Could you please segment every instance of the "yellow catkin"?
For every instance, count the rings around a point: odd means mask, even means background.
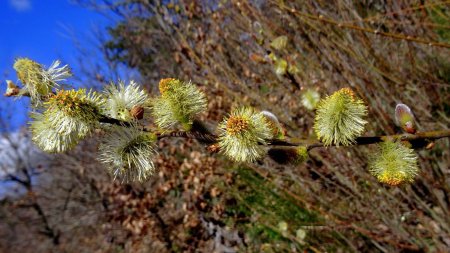
[[[61,110],[69,114],[73,113],[77,111],[86,103],[86,99],[84,96],[85,91],[86,90],[82,89],[77,91],[73,90],[61,90],[56,94],[50,97],[48,101],[46,102],[50,107],[55,106],[59,108]]]
[[[162,95],[164,95],[170,88],[173,83],[177,81],[177,79],[171,78],[163,78],[165,79],[161,79],[159,83],[159,90]]]

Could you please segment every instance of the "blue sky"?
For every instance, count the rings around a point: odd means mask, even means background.
[[[28,57],[48,67],[55,59],[60,59],[63,63],[71,66],[75,75],[80,74],[77,66],[80,55],[77,46],[85,49],[94,47],[95,37],[93,31],[100,30],[112,22],[99,13],[77,5],[68,0],[0,0],[0,93],[4,93],[7,79],[18,81],[12,66],[16,57]],[[0,130],[11,130],[24,125],[27,113],[27,99],[15,100],[1,96],[0,103],[0,116],[8,122],[10,127],[0,126]]]

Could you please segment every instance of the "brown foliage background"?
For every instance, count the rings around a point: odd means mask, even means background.
[[[312,129],[314,114],[301,105],[301,94],[306,89],[315,89],[324,96],[344,87],[350,87],[369,105],[367,135],[398,133],[393,120],[395,104],[400,102],[409,105],[416,115],[421,130],[448,128],[450,121],[450,52],[448,48],[450,28],[448,5],[440,1],[349,1],[181,1],[174,2],[154,1],[84,2],[98,7],[105,6],[121,18],[117,26],[110,29],[111,39],[104,44],[105,54],[109,61],[122,63],[138,70],[142,77],[141,81],[153,94],[157,94],[157,84],[160,78],[173,77],[197,83],[209,96],[209,109],[201,118],[213,128],[233,106],[249,105],[275,113],[291,138],[315,138]],[[397,187],[382,186],[367,172],[367,161],[374,147],[325,148],[314,150],[306,163],[296,166],[280,166],[267,159],[256,164],[234,165],[217,155],[207,153],[203,146],[193,141],[177,140],[160,142],[159,173],[146,184],[123,185],[112,182],[94,162],[95,150],[85,147],[59,158],[80,163],[69,170],[66,163],[57,170],[75,171],[81,181],[71,188],[81,198],[93,194],[89,201],[71,200],[71,221],[52,220],[52,225],[61,233],[61,244],[46,246],[55,249],[91,251],[194,252],[232,252],[238,250],[245,252],[328,251],[372,251],[376,252],[419,251],[443,252],[450,247],[449,193],[450,177],[450,145],[448,139],[439,141],[433,150],[419,151],[421,172],[414,184]],[[33,245],[43,245],[32,231],[1,242],[4,249],[15,247],[25,238]],[[269,44],[280,36],[287,36],[287,45],[277,49]],[[62,204],[44,204],[52,214]],[[288,63],[277,75],[276,70],[282,65],[280,58]],[[298,236],[298,229],[307,233],[306,237]],[[72,183],[74,175],[62,176]],[[303,219],[298,218],[297,213],[305,212]],[[286,221],[287,229],[279,225]],[[55,189],[53,181],[48,187]]]

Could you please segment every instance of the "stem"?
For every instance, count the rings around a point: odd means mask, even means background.
[[[158,138],[158,140],[165,138],[176,137],[180,137],[190,139],[195,139],[203,143],[208,144],[212,144],[217,143],[217,136],[213,134],[209,134],[197,132],[176,131],[171,131],[173,132],[164,133],[160,133],[156,134]]]
[[[106,123],[116,125],[122,126],[129,127],[132,125],[128,122],[113,118],[104,115],[103,114],[99,120],[100,123]]]
[[[450,129],[446,129],[444,130],[438,130],[423,132],[419,132],[415,134],[399,134],[395,135],[373,136],[360,137],[356,138],[355,143],[350,146],[366,145],[388,141],[410,141],[413,145],[417,144],[421,147],[437,139],[450,137]],[[214,134],[199,120],[195,120],[194,123],[195,127],[193,131],[175,131],[164,133],[156,133],[158,140],[165,138],[176,137],[191,139],[195,139],[205,144],[214,144],[218,142],[218,136]],[[312,142],[309,140],[301,140],[297,142],[293,142],[275,139],[269,141],[268,146],[288,146],[292,147],[301,146],[305,146],[308,151],[314,148],[325,147],[324,143],[318,142]],[[98,122],[113,124],[128,127],[132,127],[131,123],[109,117],[105,115],[102,115]],[[152,132],[155,130],[142,126],[142,131],[148,132]],[[329,146],[337,146],[339,145],[332,144]]]
[[[369,145],[386,141],[410,141],[413,145],[416,144],[422,147],[437,139],[450,137],[450,129],[443,130],[438,130],[422,132],[418,132],[415,134],[408,134],[408,133],[392,135],[370,136],[360,137],[356,138],[355,143],[349,146]],[[212,133],[204,127],[198,130],[190,131],[175,131],[164,133],[157,133],[158,140],[165,138],[176,137],[191,139],[195,139],[205,144],[214,144],[218,142],[218,136]],[[269,141],[268,146],[288,146],[292,147],[301,146],[305,146],[308,151],[315,148],[326,147],[322,142],[312,142],[309,140],[302,140],[295,142],[274,139],[274,140]],[[130,126],[130,123],[104,116],[100,120],[100,122],[126,126]],[[142,131],[151,132],[151,129],[144,127]],[[201,126],[201,122],[197,120],[196,124]],[[334,143],[329,146],[339,146]]]
[[[450,128],[445,130],[440,130],[424,132],[419,132],[415,134],[400,134],[394,135],[376,136],[360,137],[356,138],[355,143],[356,146],[362,145],[366,145],[388,141],[411,141],[409,142],[425,141],[425,143],[429,143],[433,140],[436,140],[442,138],[450,137]],[[326,146],[322,143],[318,142],[305,145],[309,151],[310,150],[317,147],[322,147]],[[330,146],[336,146],[335,144]]]
[[[422,141],[427,144],[433,140],[450,137],[450,128],[445,130],[440,130],[423,132],[419,132],[415,134],[402,134],[392,135],[374,136],[370,136],[360,137],[356,138],[355,142],[352,146],[366,145],[378,143],[386,141],[409,141],[411,142]],[[159,140],[164,138],[177,137],[192,139],[196,139],[204,143],[209,144],[213,144],[218,142],[218,137],[213,134],[207,134],[196,132],[176,131],[165,133],[157,134]],[[281,140],[271,140],[268,144],[268,146],[288,146],[293,147],[300,146],[304,146],[309,150],[316,148],[325,147],[324,143],[318,142],[312,142],[309,140],[302,140],[294,142],[287,141]],[[333,144],[329,146],[339,146],[337,145]]]

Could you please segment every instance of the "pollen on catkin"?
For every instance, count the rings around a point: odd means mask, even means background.
[[[152,100],[151,111],[157,125],[163,129],[169,129],[179,123],[185,130],[189,130],[196,115],[205,110],[207,106],[207,102],[205,94],[197,88],[194,84],[185,82],[171,78],[167,78],[160,81],[159,86],[161,96]]]
[[[314,126],[315,132],[320,141],[321,141],[327,146],[334,144],[347,146],[353,143],[364,131],[364,125],[368,122],[363,119],[367,114],[367,107],[361,99],[357,98],[351,89],[347,88],[344,88],[340,90],[320,101],[317,107]]]
[[[97,127],[99,123],[100,114],[99,112],[103,102],[101,98],[94,92],[90,92],[87,94],[84,88],[79,90],[61,90],[47,100],[43,105],[44,112],[35,112],[31,115],[33,119],[30,126],[32,134],[32,138],[35,144],[44,151],[53,153],[66,151],[75,146],[79,140],[85,137]]]
[[[371,159],[369,165],[369,169],[372,175],[374,175],[380,182],[395,186],[404,183],[409,183],[413,182],[419,170],[417,162],[417,156],[413,150],[398,142],[387,141],[380,144],[376,153]]]
[[[173,89],[178,86],[182,85],[182,81],[179,80],[174,78],[163,78],[165,79],[161,79],[159,83],[159,90],[161,95],[164,96],[168,94],[168,92],[173,92]]]
[[[104,93],[105,97],[104,112],[109,116],[113,118],[128,122],[134,119],[142,118],[143,116],[137,117],[137,113],[133,113],[133,109],[135,112],[138,108],[145,111],[149,106],[149,97],[145,90],[140,87],[136,82],[130,81],[126,86],[124,82],[120,81],[118,84],[112,83],[106,87]]]
[[[19,87],[16,85],[10,80],[6,80],[7,86],[6,90],[4,94],[4,96],[8,96],[6,97],[18,95],[20,91]]]
[[[264,147],[261,145],[265,145],[267,141],[273,138],[272,130],[271,130],[266,118],[261,112],[255,112],[251,107],[242,107],[232,111],[229,116],[220,123],[218,127],[220,152],[224,154],[232,160],[239,162],[252,162],[262,157],[265,151]]]
[[[152,160],[157,153],[155,150],[155,146],[156,136],[152,134],[143,132],[133,127],[119,127],[117,126],[112,128],[110,132],[104,137],[99,148],[99,160],[106,165],[108,170],[113,177],[123,182],[144,181],[148,179],[155,171],[155,165]]]
[[[79,140],[78,134],[76,132],[60,133],[56,127],[51,125],[44,114],[36,112],[33,112],[29,115],[32,120],[30,126],[30,130],[34,144],[42,150],[49,153],[59,153],[67,151],[76,146]]]

